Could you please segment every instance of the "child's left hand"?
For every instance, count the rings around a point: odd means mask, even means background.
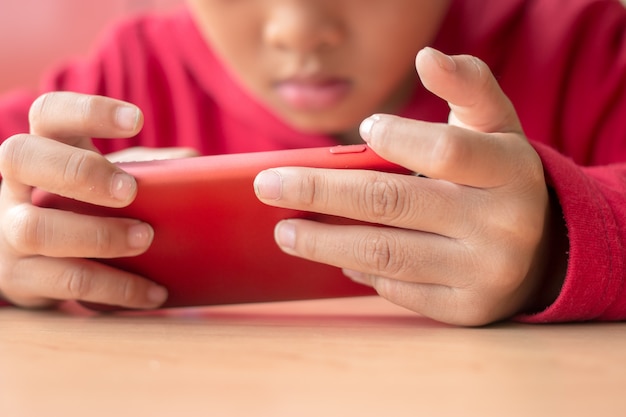
[[[541,161],[525,136],[515,111],[484,63],[470,56],[449,57],[431,49],[425,49],[418,54],[416,61],[417,70],[425,86],[451,105],[450,124],[435,124],[384,115],[369,117],[361,125],[361,137],[382,157],[428,177],[361,171],[300,168],[278,168],[260,173],[255,182],[259,198],[266,204],[342,216],[387,226],[338,226],[297,219],[284,220],[276,226],[276,240],[283,250],[290,254],[344,268],[345,273],[355,281],[374,287],[379,294],[393,302],[440,321],[464,325],[480,325],[507,318],[528,307],[544,280],[549,232],[550,205]]]

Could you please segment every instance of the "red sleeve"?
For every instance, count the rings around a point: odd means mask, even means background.
[[[517,317],[520,321],[535,323],[595,320],[620,320],[626,318],[626,295],[623,288],[626,283],[626,266],[623,259],[626,240],[626,163],[592,168],[583,168],[573,163],[570,159],[543,145],[535,145],[543,161],[548,184],[552,186],[558,196],[568,230],[569,246],[567,274],[560,294],[555,302],[540,314]]]
[[[556,301],[540,314],[518,318],[527,322],[557,322],[595,320],[626,320],[626,264],[624,260],[626,240],[626,76],[626,11],[618,2],[604,1],[589,1],[585,10],[567,32],[567,41],[562,43],[564,51],[558,61],[564,65],[560,68],[562,92],[556,105],[560,110],[552,134],[551,148],[544,145],[534,144],[543,162],[548,185],[555,191],[562,208],[569,239],[568,267],[562,290]]]

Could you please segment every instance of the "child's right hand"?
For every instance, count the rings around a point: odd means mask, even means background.
[[[29,116],[31,134],[19,134],[7,139],[0,147],[0,171],[2,178],[0,197],[0,296],[17,305],[28,307],[48,307],[61,300],[76,300],[136,308],[154,308],[162,304],[167,296],[166,289],[144,278],[110,267],[86,258],[108,258],[138,255],[148,249],[153,237],[153,230],[148,224],[132,219],[102,218],[37,207],[32,204],[31,195],[33,187],[86,202],[111,207],[121,207],[130,204],[135,197],[137,188],[135,180],[96,151],[91,141],[91,137],[131,137],[141,129],[143,120],[140,110],[135,106],[109,98],[68,93],[51,93],[40,97],[32,104]]]

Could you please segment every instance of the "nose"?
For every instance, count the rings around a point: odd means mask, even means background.
[[[336,46],[343,39],[343,31],[337,19],[324,10],[317,0],[290,0],[275,2],[276,6],[271,11],[265,25],[263,34],[265,42],[277,50],[306,54],[318,51],[325,48]]]

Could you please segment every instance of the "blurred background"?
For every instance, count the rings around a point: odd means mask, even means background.
[[[160,11],[179,6],[185,0],[4,0],[0,0],[0,94],[12,88],[35,86],[40,73],[46,68],[69,57],[85,53],[101,31],[110,21],[126,14],[152,9]]]
[[[86,53],[98,35],[109,22],[123,15],[149,9],[166,10],[182,4],[185,0],[106,0],[102,1],[80,0],[0,0],[0,94],[13,88],[35,86],[41,72],[46,68],[66,58]]]

